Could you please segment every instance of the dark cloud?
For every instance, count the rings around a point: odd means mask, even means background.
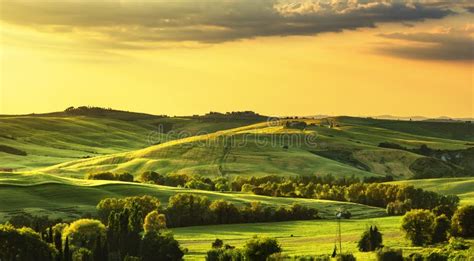
[[[217,1],[202,0],[188,1],[184,0],[164,1],[88,1],[67,0],[63,1],[3,1],[1,19],[5,22],[33,27],[39,30],[52,30],[59,33],[69,33],[86,32],[80,36],[85,40],[104,42],[108,40],[115,43],[111,48],[123,46],[136,46],[167,41],[194,41],[206,43],[212,43],[264,36],[312,35],[324,32],[336,32],[364,27],[375,27],[377,23],[390,22],[409,23],[426,19],[439,19],[453,13],[450,9],[454,2],[426,1],[398,1],[356,0],[337,1],[321,0],[280,1],[274,0],[239,0]]]
[[[381,36],[386,38],[400,40],[406,43],[393,43],[387,46],[378,48],[378,51],[390,55],[412,59],[440,60],[453,61],[470,61],[474,60],[474,39],[472,36],[473,30],[469,28],[462,30],[455,30],[451,29],[443,32],[427,33],[402,33],[382,34]]]

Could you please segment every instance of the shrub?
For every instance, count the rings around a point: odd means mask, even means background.
[[[73,252],[72,257],[73,260],[77,260],[86,261],[92,260],[92,253],[89,249],[81,247]]]
[[[108,172],[104,172],[102,173],[91,173],[86,175],[86,179],[93,180],[113,180],[120,181],[133,182],[134,180],[134,176],[128,173],[123,173],[117,174]]]
[[[27,261],[40,260],[55,260],[52,258],[56,253],[55,248],[40,239],[40,235],[31,229],[26,227],[18,229],[9,224],[4,225],[0,225],[0,260],[23,260]]]
[[[356,260],[355,256],[351,253],[344,253],[337,255],[336,258],[337,261],[354,261]]]
[[[212,248],[219,248],[223,247],[223,240],[217,238],[212,244]]]
[[[150,183],[159,185],[163,185],[165,182],[165,180],[164,176],[156,172],[152,171],[148,171],[140,174],[140,175],[138,178],[139,181],[143,183]]]
[[[451,237],[447,246],[446,247],[447,249],[451,251],[462,250],[466,250],[470,248],[470,246],[468,242],[467,242],[462,238]]]
[[[217,249],[212,249],[207,252],[206,259],[208,261],[239,261],[244,260],[244,258],[241,251],[237,249],[215,248]]]
[[[70,224],[64,231],[63,238],[69,237],[69,244],[77,248],[86,248],[92,251],[96,245],[96,241],[100,236],[103,240],[101,241],[104,242],[105,240],[105,227],[99,220],[89,219],[79,219]]]
[[[244,249],[244,254],[249,260],[260,261],[265,261],[271,254],[278,253],[282,251],[281,247],[276,239],[272,238],[260,237],[255,237],[246,242]]]
[[[448,256],[444,253],[436,251],[434,251],[426,255],[425,256],[424,260],[427,261],[446,261],[448,260]]]
[[[446,217],[447,216],[443,214],[435,218],[433,235],[432,240],[433,243],[437,243],[446,241],[447,240],[448,232],[450,228],[451,224],[450,220]]]
[[[418,253],[413,253],[409,255],[406,259],[408,261],[423,261],[424,259],[422,254]]]
[[[431,242],[432,237],[434,229],[434,223],[435,217],[433,213],[428,210],[421,210],[412,210],[404,215],[402,222],[402,228],[405,232],[407,238],[411,241],[413,245],[418,246],[426,244]]]
[[[146,215],[144,222],[143,229],[145,233],[151,232],[155,232],[159,233],[159,231],[165,228],[166,228],[166,219],[164,214],[159,214],[158,211],[154,210]]]
[[[180,247],[178,241],[174,239],[173,235],[169,233],[165,234],[159,234],[155,232],[148,232],[150,233],[145,233],[142,239],[140,249],[140,256],[142,261],[152,261],[157,260],[157,257],[159,257],[163,260],[167,260],[172,261],[177,260],[181,260],[184,254],[183,250]]]
[[[363,233],[358,243],[358,247],[361,252],[366,252],[373,251],[381,247],[382,245],[382,234],[379,232],[377,227],[375,225],[374,227],[370,226],[370,228]]]
[[[467,205],[469,206],[465,206],[461,207],[454,213],[451,226],[452,226],[453,235],[465,237],[473,237],[474,235],[474,205]]]
[[[385,247],[377,251],[376,256],[378,261],[401,261],[405,260],[403,258],[402,250],[398,249],[392,249]]]

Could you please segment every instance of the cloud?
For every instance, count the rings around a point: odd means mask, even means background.
[[[474,26],[468,25],[462,29],[456,29],[450,28],[438,30],[433,32],[401,33],[381,34],[380,36],[385,38],[402,41],[378,48],[378,52],[394,56],[412,59],[437,60],[454,61],[474,61]]]
[[[105,49],[110,42],[109,48],[139,48],[143,46],[149,47],[155,43],[189,41],[204,43],[216,43],[265,36],[313,35],[324,32],[337,32],[365,27],[375,27],[378,23],[391,22],[409,23],[429,19],[439,19],[454,13],[451,8],[464,1],[454,1],[446,2],[427,0],[422,1],[408,0],[403,1],[375,0],[302,0],[298,1],[256,0],[235,0],[219,1],[199,0],[189,1],[185,0],[165,1],[82,1],[76,0],[54,1],[26,1],[10,0],[2,2],[2,21],[13,24],[31,27],[41,31],[79,35],[82,40],[90,42],[100,42]]]

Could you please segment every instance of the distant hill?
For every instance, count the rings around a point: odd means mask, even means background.
[[[109,171],[138,173],[148,170],[155,170],[165,174],[184,173],[212,176],[227,175],[318,175],[329,174],[347,176],[374,176],[391,175],[398,179],[417,177],[455,176],[466,172],[466,168],[472,168],[471,162],[474,143],[473,124],[464,122],[440,122],[384,120],[343,116],[317,119],[290,117],[269,121],[267,117],[251,111],[222,113],[212,112],[202,115],[175,117],[137,113],[103,108],[84,107],[72,107],[57,113],[17,116],[0,116],[0,170],[17,171],[43,171],[63,175],[82,176],[90,172]],[[423,145],[431,150],[429,154],[418,151]],[[381,146],[384,142],[391,146]]]
[[[159,116],[104,109],[76,109],[55,113],[15,116],[0,116],[0,169],[21,171],[48,166],[68,161],[140,149],[156,144],[179,138],[191,136],[204,132],[208,133],[246,125],[256,122],[252,119],[248,120],[230,121],[225,119],[221,120],[206,121],[199,118],[180,118]]]
[[[318,120],[300,119],[283,119],[278,124],[264,122],[202,135],[178,139],[134,151],[69,162],[46,168],[40,171],[57,174],[65,174],[79,177],[87,173],[105,171],[139,173],[150,170],[166,174],[177,173],[195,174],[207,176],[240,175],[246,176],[269,175],[319,175],[332,174],[338,176],[348,176],[355,175],[361,177],[391,175],[398,179],[403,179],[420,176],[429,177],[464,175],[464,167],[452,162],[445,162],[439,158],[435,158],[418,153],[415,149],[427,144],[434,150],[458,150],[463,151],[470,147],[469,143],[463,140],[454,140],[437,136],[449,136],[449,134],[442,135],[434,130],[453,127],[447,123],[433,123],[426,128],[426,133],[435,135],[425,136],[420,134],[422,128],[414,122],[406,122],[414,129],[407,132],[399,131],[386,121],[359,118],[337,117]],[[405,149],[381,147],[384,142],[396,144]],[[388,128],[380,128],[384,123]]]

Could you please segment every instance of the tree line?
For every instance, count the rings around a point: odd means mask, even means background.
[[[156,198],[149,196],[121,198],[109,198],[101,200],[97,206],[98,216],[100,220],[107,224],[109,222],[111,214],[131,204],[130,201],[139,201],[141,205],[147,206],[147,210],[142,210],[143,213],[152,210],[157,210],[163,215],[162,220],[166,220],[165,226],[170,227],[179,227],[201,225],[264,222],[270,222],[283,221],[320,219],[317,209],[311,208],[296,204],[286,207],[281,206],[276,208],[264,205],[258,201],[254,201],[242,206],[238,206],[230,202],[223,200],[210,200],[205,196],[189,193],[179,193],[170,197],[166,207],[161,207],[155,202],[160,202]]]
[[[411,209],[432,209],[441,206],[455,210],[459,202],[459,198],[454,195],[444,195],[407,185],[385,184],[379,183],[392,179],[392,177],[369,177],[362,180],[354,176],[336,178],[332,175],[314,176],[284,177],[280,176],[244,177],[238,176],[232,179],[221,177],[211,179],[206,177],[181,174],[162,175],[156,172],[149,171],[141,174],[138,178],[139,182],[171,186],[214,191],[238,191],[268,196],[281,197],[311,198],[359,203],[371,206],[386,208],[388,215],[402,215]]]

